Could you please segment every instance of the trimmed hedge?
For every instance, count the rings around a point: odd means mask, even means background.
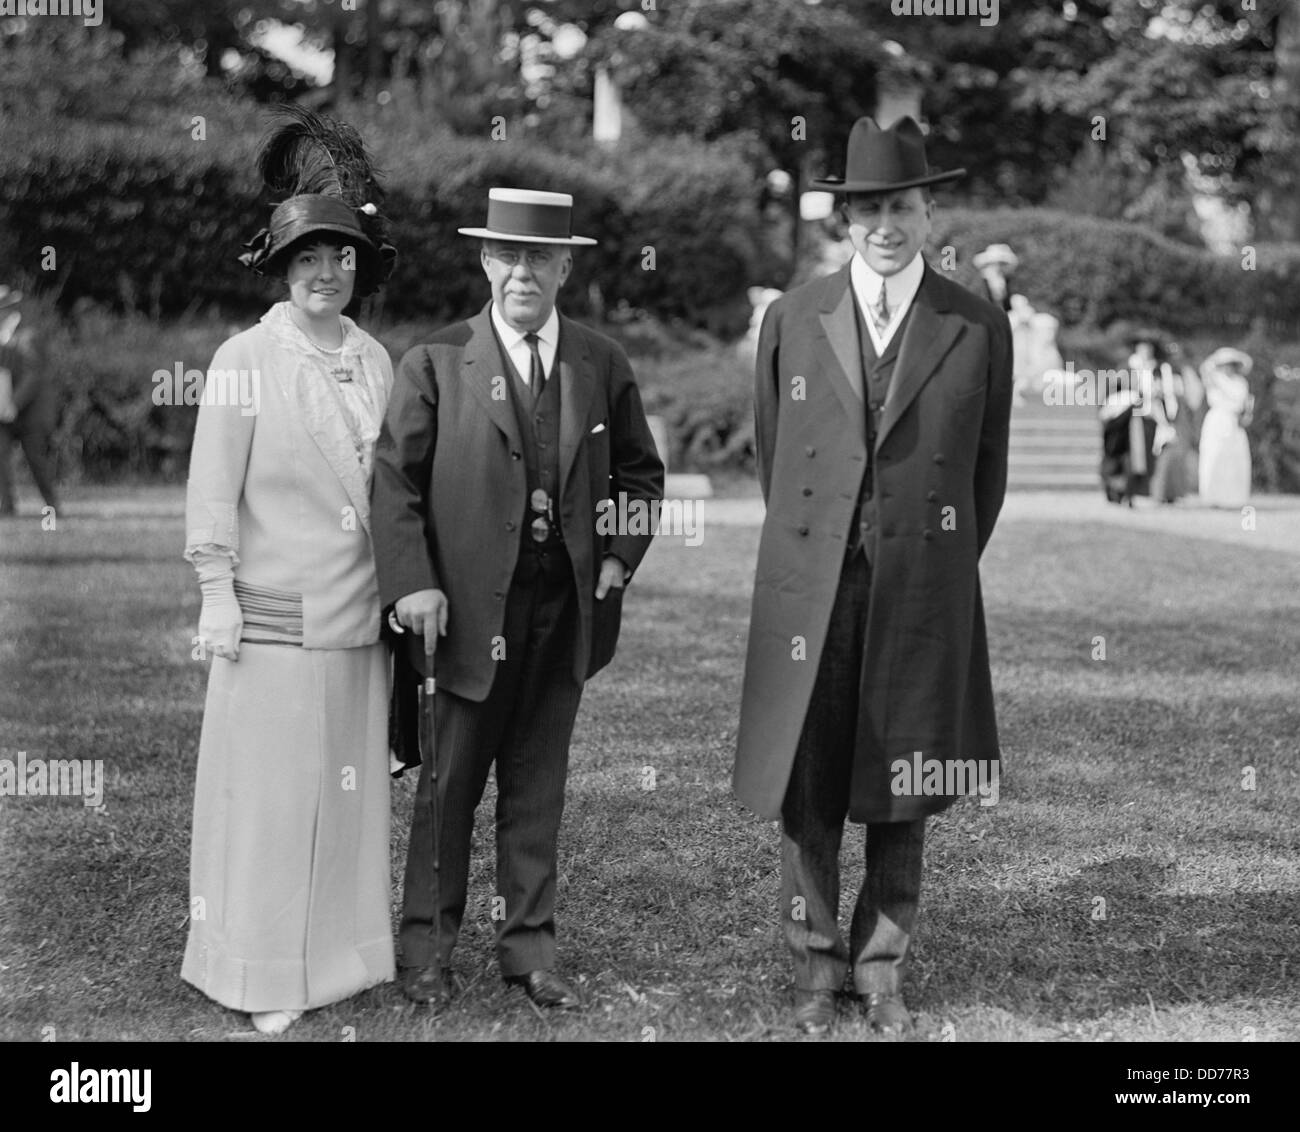
[[[759,257],[756,178],[726,147],[707,147],[682,139],[659,139],[642,147],[565,153],[523,139],[495,142],[428,131],[418,139],[385,136],[379,128],[367,128],[387,175],[386,213],[401,258],[379,307],[385,318],[448,321],[478,309],[488,296],[475,242],[457,234],[457,227],[481,225],[490,186],[510,185],[569,192],[575,196],[574,231],[598,238],[600,246],[578,250],[563,304],[574,315],[591,310],[590,284],[597,283],[604,302],[646,309],[662,316],[707,320],[712,307],[741,305]],[[28,278],[43,279],[43,248],[55,249],[62,309],[85,297],[119,309],[142,309],[161,317],[212,306],[229,315],[245,317],[262,309],[277,285],[254,278],[234,261],[243,241],[265,222],[268,207],[259,200],[251,160],[258,138],[253,131],[192,141],[187,119],[171,134],[74,123],[59,131],[23,131],[20,144],[0,148],[0,252]]]
[[[174,135],[72,123],[66,129],[29,135],[22,146],[0,147],[0,227],[11,263],[28,279],[53,280],[65,311],[84,297],[121,309],[144,309],[157,316],[215,304],[235,311],[247,305],[257,285],[234,258],[243,239],[252,234],[252,179],[248,172],[251,147],[236,140],[199,142],[178,127]],[[44,271],[46,248],[54,250],[55,270]]]
[[[989,243],[1009,243],[1021,261],[1011,281],[1012,290],[1025,294],[1036,308],[1051,311],[1066,325],[1104,326],[1118,319],[1155,324],[1184,333],[1214,328],[1226,334],[1244,334],[1261,319],[1263,328],[1277,338],[1300,340],[1300,245],[1260,246],[1253,271],[1243,269],[1243,257],[1216,255],[1169,241],[1138,225],[1040,209],[978,211],[938,206],[929,249],[937,266],[945,245],[956,249],[955,279],[982,294],[982,281],[970,260]]]

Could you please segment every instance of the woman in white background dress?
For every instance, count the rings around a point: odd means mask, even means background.
[[[1251,476],[1251,458],[1246,427],[1249,423],[1253,400],[1247,378],[1252,366],[1252,359],[1242,351],[1225,347],[1214,352],[1203,364],[1201,369],[1208,409],[1202,426],[1199,453],[1199,492],[1202,502],[1216,507],[1237,508],[1245,505],[1250,496]]]

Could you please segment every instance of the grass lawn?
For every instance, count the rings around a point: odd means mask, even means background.
[[[1300,793],[1296,659],[1300,654],[1300,501],[1260,507],[1257,539],[1233,517],[1186,510],[1122,514],[1090,496],[1012,497],[982,566],[1006,766],[997,806],[965,801],[929,823],[923,908],[908,985],[920,1040],[1271,1040],[1300,1038]],[[491,942],[491,790],[480,811],[469,913],[454,961],[462,989],[453,1007],[433,1020],[388,985],[308,1015],[288,1033],[292,1039],[788,1039],[789,969],[777,930],[777,834],[736,805],[729,784],[757,529],[724,500],[698,548],[665,538],[651,552],[629,596],[619,659],[587,688],[575,738],[561,850],[559,909],[561,964],[589,999],[583,1014],[543,1018],[497,978]],[[106,807],[99,813],[70,798],[0,797],[0,1039],[117,1039],[267,1039],[178,980],[187,922],[189,819],[206,665],[189,659],[199,590],[181,557],[180,494],[156,489],[89,495],[48,533],[33,519],[0,523],[0,754],[105,760]],[[393,784],[393,901],[396,909],[414,780]],[[862,875],[859,827],[851,827],[845,848],[845,911]],[[834,1037],[861,1040],[867,1031],[847,1012]]]

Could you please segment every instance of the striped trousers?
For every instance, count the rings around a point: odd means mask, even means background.
[[[440,859],[440,908],[433,903],[433,812],[429,760],[421,763],[408,852],[399,940],[403,967],[426,966],[433,962],[433,917],[441,917],[441,964],[448,964],[466,909],[473,818],[493,764],[496,772],[496,898],[484,904],[494,924],[499,968],[504,978],[556,966],[554,915],[558,832],[562,815],[570,741],[583,687],[573,676],[573,646],[579,618],[577,595],[568,560],[561,551],[540,565],[536,555],[525,552],[506,598],[503,651],[489,695],[480,703],[439,691],[436,698],[436,742],[441,800]]]
[[[847,948],[837,922],[840,894],[839,856],[848,807],[856,737],[871,574],[865,554],[857,548],[845,561],[812,694],[782,808],[781,924],[794,964],[796,987],[803,990],[841,990],[850,966],[857,994],[900,992],[908,948],[919,907],[925,818],[908,822],[867,824],[865,840],[866,876],[855,903]]]

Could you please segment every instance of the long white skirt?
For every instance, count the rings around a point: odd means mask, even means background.
[[[1212,506],[1234,508],[1242,506],[1249,500],[1251,484],[1251,459],[1247,433],[1241,428],[1237,413],[1212,407],[1207,413],[1202,427],[1199,458],[1199,492],[1202,502]]]
[[[387,746],[387,664],[383,645],[324,650],[243,643],[238,661],[212,660],[199,750],[192,839],[190,928],[181,977],[224,1006],[249,1012],[317,1008],[394,977],[394,954],[389,911],[389,782]]]

